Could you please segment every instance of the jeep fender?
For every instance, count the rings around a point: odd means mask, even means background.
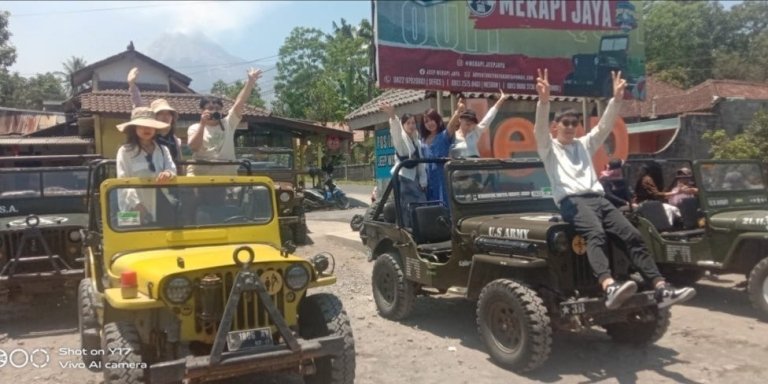
[[[511,256],[496,256],[485,254],[476,254],[473,257],[467,284],[467,297],[471,299],[477,299],[483,288],[486,284],[499,278],[507,278],[522,283],[526,284],[530,281],[543,281],[548,278],[547,261],[543,259]]]
[[[739,235],[735,238],[724,259],[722,265],[723,269],[747,273],[761,260],[767,256],[768,254],[765,250],[768,245],[768,233],[762,232],[746,232]]]

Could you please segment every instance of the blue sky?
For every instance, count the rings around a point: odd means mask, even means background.
[[[11,42],[17,49],[17,61],[10,69],[27,76],[45,72],[62,70],[62,62],[73,55],[83,57],[90,63],[123,51],[131,39],[138,50],[146,49],[161,33],[201,31],[233,55],[249,60],[276,55],[285,38],[295,26],[314,27],[330,32],[332,22],[344,18],[355,25],[363,18],[370,19],[371,2],[367,0],[353,1],[322,1],[196,2],[128,1],[44,2],[3,2],[0,9],[11,12],[9,23]],[[276,58],[263,64],[273,67]]]

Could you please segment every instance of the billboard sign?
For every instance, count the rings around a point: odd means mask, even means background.
[[[535,94],[535,77],[538,68],[548,68],[552,94],[563,96],[609,97],[611,93],[611,71],[621,71],[628,84],[626,98],[645,99],[645,62],[643,30],[640,24],[641,1],[615,0],[464,0],[456,1],[432,0],[374,1],[374,11],[378,80],[380,88],[395,88],[482,92],[497,92],[501,89],[508,93]]]
[[[395,149],[392,143],[391,137],[389,129],[377,129],[375,132],[375,145],[376,167],[376,179],[390,179],[390,171],[395,163]]]

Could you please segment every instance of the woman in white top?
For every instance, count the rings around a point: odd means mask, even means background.
[[[117,154],[117,177],[122,178],[131,177],[152,178],[159,183],[167,182],[176,176],[176,167],[168,149],[156,143],[155,136],[160,129],[168,128],[168,124],[155,120],[155,114],[152,109],[145,107],[137,107],[132,110],[131,121],[117,126],[117,130],[126,134],[126,143],[119,148]],[[138,211],[142,223],[154,221],[157,206],[156,189],[152,188],[120,189],[118,197],[118,204],[120,211]]]
[[[466,109],[463,99],[460,100],[457,109],[459,116],[459,128],[456,132],[455,141],[451,149],[452,156],[457,156],[466,158],[473,157],[480,157],[479,151],[477,145],[481,135],[490,125],[505,100],[511,96],[500,90],[499,99],[492,108],[488,110],[482,121],[478,122],[476,114],[474,111]]]
[[[387,114],[389,118],[390,132],[392,143],[396,151],[395,158],[395,166],[401,162],[410,159],[418,159],[423,158],[415,116],[405,113],[399,120],[390,104],[381,104],[379,108]],[[412,166],[401,166],[398,176],[400,181],[401,215],[405,227],[411,227],[409,204],[426,201],[425,193],[427,185],[426,164],[422,163]],[[390,172],[394,173],[394,166]]]

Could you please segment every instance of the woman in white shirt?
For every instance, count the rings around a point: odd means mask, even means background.
[[[418,159],[423,158],[415,116],[405,113],[399,120],[392,106],[388,104],[381,104],[380,107],[389,117],[390,132],[392,143],[396,151],[395,156],[395,166],[401,162],[410,159]],[[422,163],[412,166],[402,166],[398,174],[400,182],[401,214],[405,227],[411,227],[409,204],[426,201],[425,193],[427,186],[426,164]],[[395,172],[393,167],[391,172]]]
[[[504,102],[510,95],[501,91],[498,100],[492,108],[488,110],[482,121],[478,122],[476,114],[474,111],[466,109],[463,99],[459,102],[457,110],[459,114],[459,128],[456,132],[455,141],[451,149],[452,157],[456,151],[458,156],[466,158],[473,157],[480,157],[477,144],[483,131],[489,128],[490,124],[494,119],[498,111]]]
[[[168,128],[168,124],[155,119],[155,114],[152,109],[145,107],[138,107],[133,109],[131,116],[131,121],[117,126],[117,130],[126,134],[126,143],[119,148],[117,154],[117,177],[122,178],[133,177],[152,178],[159,183],[167,182],[176,176],[176,167],[168,149],[156,143],[155,136],[159,130]],[[142,223],[153,221],[156,216],[157,198],[156,189],[152,188],[120,189],[118,199],[118,204],[120,211],[138,211]]]

